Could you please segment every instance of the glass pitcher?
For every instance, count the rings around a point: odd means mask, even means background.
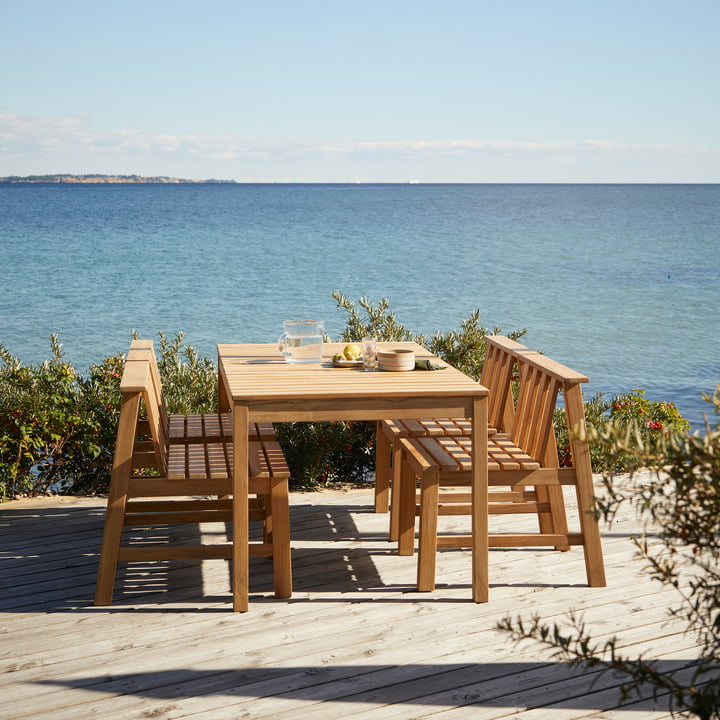
[[[322,361],[322,348],[324,329],[323,321],[305,320],[288,320],[283,322],[284,331],[278,341],[278,348],[288,363],[317,363]]]

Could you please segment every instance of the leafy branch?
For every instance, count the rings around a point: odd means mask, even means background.
[[[647,435],[636,422],[618,421],[588,428],[588,439],[611,453],[634,456],[637,466],[651,468],[651,474],[633,474],[620,480],[610,472],[603,478],[606,495],[597,500],[598,511],[611,521],[624,503],[634,507],[643,524],[643,532],[632,540],[652,579],[677,591],[678,603],[669,608],[669,615],[684,620],[686,633],[692,633],[699,644],[699,656],[692,664],[671,673],[660,671],[656,664],[641,657],[631,658],[618,653],[616,637],[601,645],[594,643],[583,622],[574,613],[570,614],[570,635],[556,624],[551,627],[535,617],[528,623],[506,617],[497,626],[516,640],[533,639],[556,650],[558,657],[576,666],[598,667],[623,673],[629,678],[621,687],[622,700],[651,691],[654,698],[666,693],[672,714],[689,713],[703,720],[720,719],[720,430],[716,419],[720,414],[720,386],[708,397],[716,417],[714,425],[706,420],[706,432],[691,434],[675,430]],[[648,542],[650,530],[655,534],[656,542]]]

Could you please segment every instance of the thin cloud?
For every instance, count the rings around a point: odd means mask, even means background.
[[[330,143],[313,149],[330,153],[339,152],[393,152],[418,153],[499,152],[556,153],[601,152],[628,152],[654,150],[681,150],[686,151],[696,147],[686,143],[650,144],[641,144],[621,143],[595,139],[579,141],[553,142],[503,141],[470,139],[464,140],[435,141],[431,140],[419,141],[350,141],[345,144]]]
[[[510,141],[475,139],[445,140],[363,140],[341,139],[321,140],[309,138],[262,139],[222,135],[192,135],[154,134],[130,130],[94,130],[89,114],[52,118],[41,118],[0,112],[0,155],[15,156],[76,152],[81,153],[116,155],[129,154],[155,154],[231,161],[239,159],[266,160],[286,157],[315,155],[332,156],[372,155],[377,154],[411,156],[444,155],[461,155],[473,153],[491,153],[575,155],[650,152],[656,153],[701,152],[706,150],[688,143],[648,144],[621,143],[600,139],[558,142]]]

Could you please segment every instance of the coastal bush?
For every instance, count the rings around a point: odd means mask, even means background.
[[[106,358],[102,364],[91,366],[88,378],[81,378],[71,364],[65,361],[59,340],[54,334],[51,338],[51,359],[37,365],[26,366],[0,346],[0,454],[0,498],[4,500],[19,495],[51,491],[60,492],[74,491],[85,492],[103,491],[107,488],[112,457],[119,399],[118,387],[122,364],[121,357]]]
[[[327,487],[337,483],[360,483],[367,480],[374,467],[375,423],[359,422],[294,422],[276,424],[276,434],[281,445],[291,473],[291,488],[297,490],[307,490],[319,487]]]
[[[218,380],[217,366],[209,359],[199,357],[198,351],[192,346],[185,343],[185,335],[180,331],[170,338],[160,331],[159,336],[159,347],[157,348],[158,366],[163,385],[163,393],[169,413],[184,414],[202,412],[217,412]]]
[[[363,309],[364,315],[358,308],[355,302],[339,291],[333,291],[332,296],[335,300],[338,308],[346,311],[345,326],[338,338],[338,342],[355,342],[363,337],[376,337],[379,341],[390,342],[412,341],[424,337],[415,335],[412,331],[397,321],[395,312],[391,310],[388,298],[382,298],[375,304],[365,297],[360,297],[357,304]]]
[[[599,432],[616,428],[627,428],[632,427],[640,442],[646,445],[653,442],[657,438],[679,433],[687,432],[690,428],[689,422],[682,416],[674,403],[650,400],[643,389],[634,389],[628,393],[617,395],[610,400],[604,400],[602,394],[598,394],[584,403],[587,426]],[[619,453],[605,443],[591,441],[589,445],[593,471],[598,473],[605,472],[630,472],[638,469],[642,458],[633,452]],[[571,464],[570,447],[564,409],[558,408],[555,413],[554,423],[560,464],[564,466]]]
[[[66,360],[58,336],[51,335],[51,359],[36,365],[25,365],[0,345],[0,501],[19,496],[49,492],[83,494],[106,493],[109,487],[120,402],[119,384],[125,361],[124,354],[106,357],[98,364],[90,365],[87,376],[83,376]],[[217,395],[217,370],[210,360],[198,357],[197,351],[184,343],[183,332],[170,338],[159,332],[158,364],[169,412],[215,411]]]
[[[615,419],[599,428],[589,427],[588,438],[593,445],[603,446],[614,461],[604,479],[605,494],[598,502],[598,510],[610,521],[623,503],[629,503],[645,522],[643,533],[633,539],[639,555],[646,563],[646,570],[652,579],[678,591],[678,603],[669,608],[669,616],[684,620],[687,633],[692,635],[699,645],[698,658],[682,663],[680,670],[668,671],[646,657],[625,655],[618,650],[618,637],[600,643],[594,640],[582,617],[571,612],[566,626],[545,623],[538,615],[529,620],[507,616],[497,626],[517,641],[532,639],[554,650],[554,656],[578,668],[617,672],[628,678],[621,687],[621,701],[630,701],[638,697],[666,698],[672,714],[715,720],[720,719],[720,422],[720,384],[708,401],[712,403],[715,421],[707,421],[705,433],[689,433],[670,427],[665,431],[646,434],[647,424],[662,422],[626,416],[634,404],[645,410],[645,395],[634,390],[634,396],[617,404]],[[631,474],[629,478],[617,478],[612,468],[620,467],[630,456],[633,466],[653,469],[652,476]]]
[[[0,500],[40,492],[100,493],[107,491],[112,463],[119,404],[119,381],[124,365],[124,354],[113,355],[91,366],[85,378],[64,360],[59,338],[51,336],[51,359],[38,365],[26,366],[0,347]],[[374,467],[375,423],[282,423],[276,429],[291,469],[291,487],[308,489],[340,482],[356,483],[370,478]],[[415,333],[398,321],[386,298],[374,303],[362,296],[356,303],[338,291],[332,293],[339,309],[346,313],[346,323],[337,340],[346,343],[371,334],[382,342],[415,341],[475,379],[480,377],[485,356],[485,335],[501,333],[500,327],[483,327],[478,309],[462,320],[459,329],[427,336]],[[166,402],[170,413],[215,412],[217,403],[217,368],[209,358],[201,358],[180,331],[171,337],[159,332],[159,343],[156,349]],[[609,424],[637,425],[639,436],[646,439],[687,428],[687,423],[673,404],[648,400],[641,389],[606,401],[599,395],[584,404],[589,428],[602,428]],[[636,466],[637,456],[612,454],[599,442],[590,445],[593,468],[597,473],[606,469],[629,470]],[[562,410],[556,411],[556,434],[560,461],[569,462],[569,443]],[[506,333],[513,339],[522,338],[526,331],[522,329]]]
[[[481,325],[480,318],[480,310],[476,309],[466,318],[461,320],[460,329],[437,333],[428,338],[423,334],[417,334],[398,322],[394,312],[390,310],[389,300],[383,298],[375,304],[364,297],[359,298],[357,304],[339,291],[333,291],[332,296],[336,301],[338,307],[347,313],[346,324],[338,339],[342,342],[356,341],[365,336],[374,336],[381,342],[414,341],[474,379],[478,380],[482,372],[486,347],[484,339],[486,335],[500,334],[502,329],[496,326],[491,330]],[[509,331],[506,335],[515,341],[527,333],[526,329]]]

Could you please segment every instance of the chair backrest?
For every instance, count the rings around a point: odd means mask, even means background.
[[[486,352],[480,383],[489,390],[488,405],[488,425],[509,433],[513,425],[515,412],[512,391],[512,382],[518,357],[528,354],[537,354],[516,341],[501,335],[485,336]]]
[[[588,381],[587,377],[538,353],[523,353],[517,356],[520,376],[520,387],[511,434],[512,441],[526,453],[539,461],[545,466],[557,466],[558,462],[553,421],[559,393],[562,391],[568,427],[571,432],[584,431],[585,427],[584,409],[580,384]],[[571,447],[576,447],[575,442],[571,440]]]
[[[144,408],[145,418],[138,418],[138,430],[150,436],[157,468],[161,475],[167,475],[169,434],[168,425],[168,414],[163,396],[160,376],[151,340],[133,340],[126,358],[125,367],[119,388],[123,395],[140,394]]]

